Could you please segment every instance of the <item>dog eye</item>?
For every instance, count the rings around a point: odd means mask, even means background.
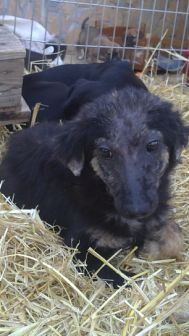
[[[158,140],[154,140],[150,142],[146,145],[146,148],[148,152],[152,152],[157,150],[159,145],[159,141]]]
[[[101,147],[99,148],[101,155],[105,158],[111,158],[112,156],[112,152],[109,148],[105,147]]]

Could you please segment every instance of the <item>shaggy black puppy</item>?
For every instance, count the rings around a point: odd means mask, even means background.
[[[84,106],[77,117],[61,126],[53,123],[44,123],[32,128],[21,131],[11,137],[7,152],[0,168],[0,179],[4,181],[1,191],[8,196],[15,195],[14,200],[19,207],[24,206],[28,208],[39,207],[41,218],[50,223],[59,225],[66,243],[70,245],[79,243],[80,258],[85,260],[88,247],[92,246],[107,259],[120,248],[128,248],[136,244],[141,248],[148,242],[154,242],[161,252],[165,250],[166,254],[171,256],[177,253],[181,244],[181,238],[180,233],[176,226],[168,224],[166,218],[166,213],[168,194],[168,175],[177,162],[180,151],[187,142],[187,128],[183,125],[178,113],[172,111],[170,104],[162,101],[157,97],[144,90],[132,88],[112,92]],[[121,277],[105,266],[98,274],[104,279],[112,280],[115,287],[123,282]],[[87,261],[89,271],[94,271],[98,269],[101,261],[88,254]]]
[[[114,89],[119,89],[127,86],[145,89],[147,90],[144,84],[134,73],[129,63],[125,61],[114,61],[101,64],[97,63],[91,64],[69,64],[48,69],[48,70],[23,76],[23,81],[22,94],[31,110],[33,110],[35,104],[40,102],[42,105],[37,116],[37,121],[56,121],[62,119],[71,119],[79,110],[79,108],[87,102],[91,102],[96,98]]]

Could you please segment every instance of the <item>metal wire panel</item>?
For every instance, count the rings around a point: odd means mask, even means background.
[[[60,37],[57,43],[60,47],[64,39],[67,49],[66,62],[79,62],[104,61],[113,57],[118,57],[122,59],[127,59],[132,63],[134,68],[141,70],[145,65],[147,60],[158,43],[164,34],[165,37],[155,55],[157,61],[161,59],[162,55],[171,60],[171,56],[167,54],[167,51],[175,51],[181,54],[185,50],[189,50],[189,0],[183,0],[116,0],[37,0],[2,0],[0,6],[0,15],[12,15],[15,17],[14,22],[14,30],[16,33],[17,18],[27,18],[42,24],[46,31]],[[30,42],[29,48],[31,51],[34,24],[31,24],[30,36],[26,39]],[[81,29],[82,22],[89,16],[83,30],[85,38],[80,41]],[[40,43],[45,43],[47,40],[45,34],[43,39],[35,40]],[[91,39],[91,30],[96,36]],[[31,60],[28,59],[28,66]]]

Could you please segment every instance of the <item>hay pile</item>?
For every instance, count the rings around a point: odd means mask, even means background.
[[[83,265],[74,263],[75,250],[66,247],[57,235],[51,231],[42,223],[36,210],[20,210],[12,203],[1,195],[0,202],[0,336],[43,336],[70,335],[113,336],[172,335],[189,335],[189,212],[188,202],[189,196],[189,161],[188,148],[183,152],[183,164],[178,166],[172,179],[171,188],[173,196],[170,216],[177,221],[184,231],[185,237],[185,243],[182,261],[178,262],[174,260],[150,261],[136,258],[133,252],[123,257],[122,264],[131,269],[137,274],[134,278],[129,280],[131,286],[126,288],[126,285],[117,290],[105,286],[102,280],[95,280],[83,275]],[[189,98],[187,94],[182,93],[179,87],[170,87],[154,80],[148,81],[148,85],[153,92],[172,101],[182,112],[183,117],[189,124]],[[0,150],[1,154],[5,148],[4,143],[8,135],[4,128],[0,128]]]

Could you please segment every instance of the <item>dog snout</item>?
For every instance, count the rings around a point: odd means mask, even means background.
[[[119,202],[115,202],[115,205],[120,215],[126,218],[133,219],[137,219],[149,217],[155,210],[157,206],[157,203],[154,199],[154,202],[143,201],[143,203],[141,199],[139,200],[133,200],[133,202],[124,201]]]
[[[125,211],[125,217],[132,219],[138,219],[148,217],[152,214],[153,210],[153,207],[148,205],[149,204],[144,204],[146,205],[138,206],[132,205],[127,207]]]

